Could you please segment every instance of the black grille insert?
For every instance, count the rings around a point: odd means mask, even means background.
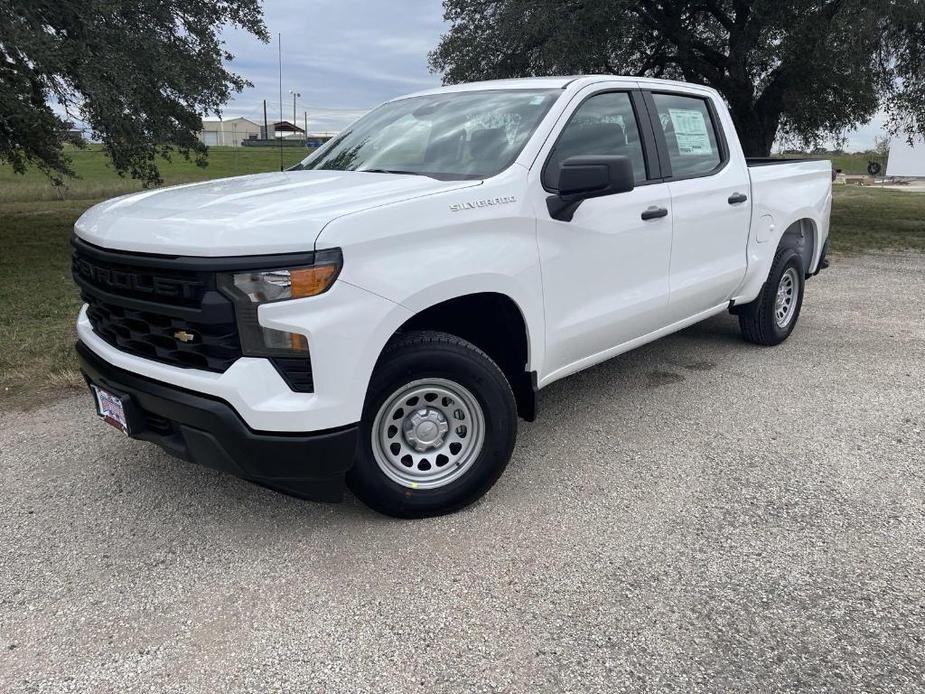
[[[80,288],[83,300],[88,304],[87,315],[96,334],[111,345],[132,354],[176,366],[223,372],[242,355],[233,303],[216,289],[215,272],[169,268],[170,258],[103,250],[75,239],[72,266],[74,279]]]
[[[104,260],[92,257],[78,250],[73,254],[72,271],[78,284],[123,297],[161,302],[174,305],[191,306],[199,306],[208,287],[207,278],[200,273],[176,271],[132,265],[108,259]]]
[[[88,317],[96,333],[107,342],[122,350],[136,355],[174,365],[223,372],[242,354],[233,316],[230,322],[213,324],[193,322],[154,311],[143,311],[107,302],[85,293],[84,298],[88,304]]]
[[[221,273],[313,265],[315,253],[293,253],[255,256],[203,257],[162,255],[109,250],[86,243],[75,236],[73,241],[72,273],[87,307],[87,315],[95,333],[106,342],[128,353],[176,366],[223,372],[243,354],[233,291]],[[299,392],[313,392],[312,362],[307,354],[294,358],[260,353],[271,358],[277,370],[292,389]],[[240,330],[259,329],[254,312],[241,316]]]

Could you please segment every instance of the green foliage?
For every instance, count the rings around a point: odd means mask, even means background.
[[[431,69],[442,73],[446,83],[496,78],[557,74],[617,73],[681,79],[714,87],[726,98],[747,155],[766,156],[777,137],[794,141],[809,149],[825,136],[839,133],[870,118],[880,107],[889,111],[891,128],[925,133],[925,3],[917,0],[444,0],[445,18],[452,26],[430,57]]]
[[[0,158],[22,174],[31,164],[56,180],[74,173],[63,147],[61,134],[69,124],[50,107],[52,99],[60,105],[68,116],[86,123],[108,151],[116,170],[149,184],[161,182],[156,157],[168,159],[175,150],[202,163],[206,149],[195,136],[201,128],[201,113],[218,112],[231,95],[249,83],[226,69],[224,63],[232,59],[217,36],[223,24],[241,27],[265,41],[267,37],[259,0],[0,0]]]

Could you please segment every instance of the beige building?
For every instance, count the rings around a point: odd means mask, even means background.
[[[215,119],[203,119],[203,128],[199,135],[199,140],[208,146],[240,146],[241,142],[251,137],[260,137],[262,128],[260,124],[243,117]]]

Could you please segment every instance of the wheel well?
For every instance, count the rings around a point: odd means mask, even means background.
[[[804,275],[809,275],[815,251],[815,225],[812,219],[805,218],[796,221],[786,229],[777,248],[793,247],[800,255],[802,260]]]
[[[435,330],[448,333],[469,341],[490,356],[498,365],[506,376],[514,394],[520,416],[529,421],[535,420],[536,400],[536,373],[526,371],[529,354],[527,327],[520,309],[510,297],[496,293],[477,293],[447,300],[422,310],[407,321],[399,328],[396,334],[413,330]]]

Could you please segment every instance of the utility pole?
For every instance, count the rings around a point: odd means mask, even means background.
[[[263,139],[269,140],[268,122],[267,115],[267,106],[266,99],[264,99],[263,102],[264,129],[263,134]]]
[[[238,143],[236,131],[237,123],[233,121],[232,123],[233,139],[232,137],[233,155],[233,175],[237,175],[237,157],[238,159],[237,151]]]
[[[283,103],[282,80],[281,38],[281,32],[278,35],[278,51],[279,73],[279,105],[280,121],[283,121]],[[284,169],[283,146],[282,137],[279,137],[280,168],[281,173]]]
[[[293,100],[293,109],[292,114],[293,112],[292,124],[294,129],[297,128],[296,101],[297,97],[301,97],[301,93],[291,90],[290,89],[290,94],[292,94]]]
[[[307,146],[308,135],[307,112],[306,110],[303,115],[304,115],[304,142]]]

